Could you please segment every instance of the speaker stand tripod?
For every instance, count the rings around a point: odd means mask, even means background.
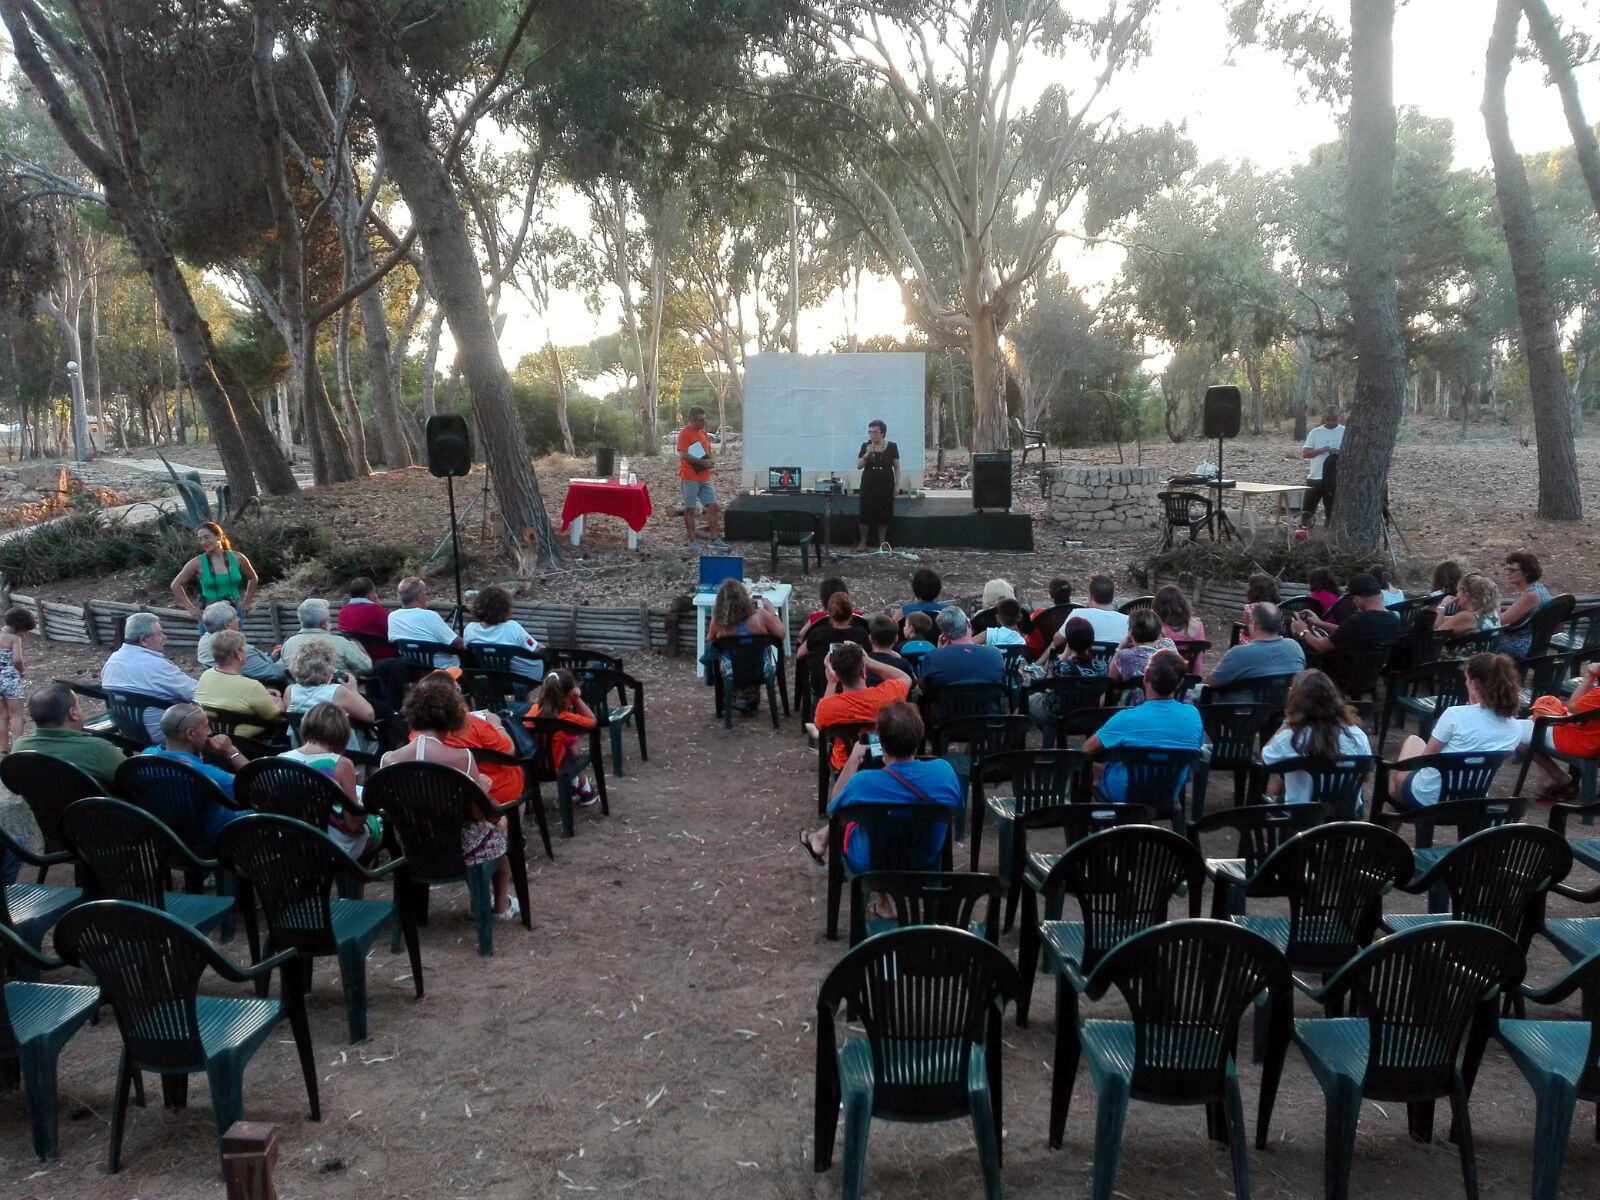
[[[1218,436],[1217,475],[1212,487],[1215,499],[1213,513],[1213,541],[1241,540],[1237,530],[1225,513],[1223,502],[1226,489],[1223,485],[1225,477],[1223,471],[1224,437]]]

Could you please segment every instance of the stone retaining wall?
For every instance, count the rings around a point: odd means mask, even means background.
[[[1051,516],[1073,533],[1112,533],[1145,532],[1159,527],[1160,513],[1156,496],[1161,488],[1159,473],[1154,467],[1100,466],[1084,467],[1053,466],[1045,468],[1050,488]]]

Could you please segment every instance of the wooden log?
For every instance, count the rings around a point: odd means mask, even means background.
[[[237,1121],[223,1135],[223,1167],[227,1200],[278,1200],[272,1176],[280,1150],[280,1135],[273,1124]]]

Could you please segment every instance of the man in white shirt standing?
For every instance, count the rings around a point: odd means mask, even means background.
[[[401,607],[390,613],[388,621],[388,635],[390,642],[405,641],[427,642],[461,648],[462,640],[438,613],[427,607],[428,592],[426,582],[419,577],[407,577],[400,582],[396,591]],[[435,668],[459,667],[460,661],[456,655],[448,655],[441,652],[433,655]]]
[[[1302,529],[1309,529],[1315,522],[1315,514],[1320,503],[1330,517],[1334,493],[1334,483],[1331,479],[1324,482],[1329,455],[1335,455],[1340,451],[1346,428],[1341,424],[1337,407],[1331,405],[1324,411],[1322,424],[1309,432],[1302,451],[1302,458],[1310,460],[1300,520]]]

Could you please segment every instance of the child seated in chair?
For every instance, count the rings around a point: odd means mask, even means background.
[[[527,712],[527,718],[554,718],[589,729],[595,726],[597,719],[582,697],[578,683],[571,670],[561,669],[547,673]],[[559,772],[577,749],[579,738],[577,734],[562,732],[553,737],[551,745],[551,768]],[[599,803],[599,796],[595,782],[590,773],[585,770],[572,780],[577,804],[586,807]]]

